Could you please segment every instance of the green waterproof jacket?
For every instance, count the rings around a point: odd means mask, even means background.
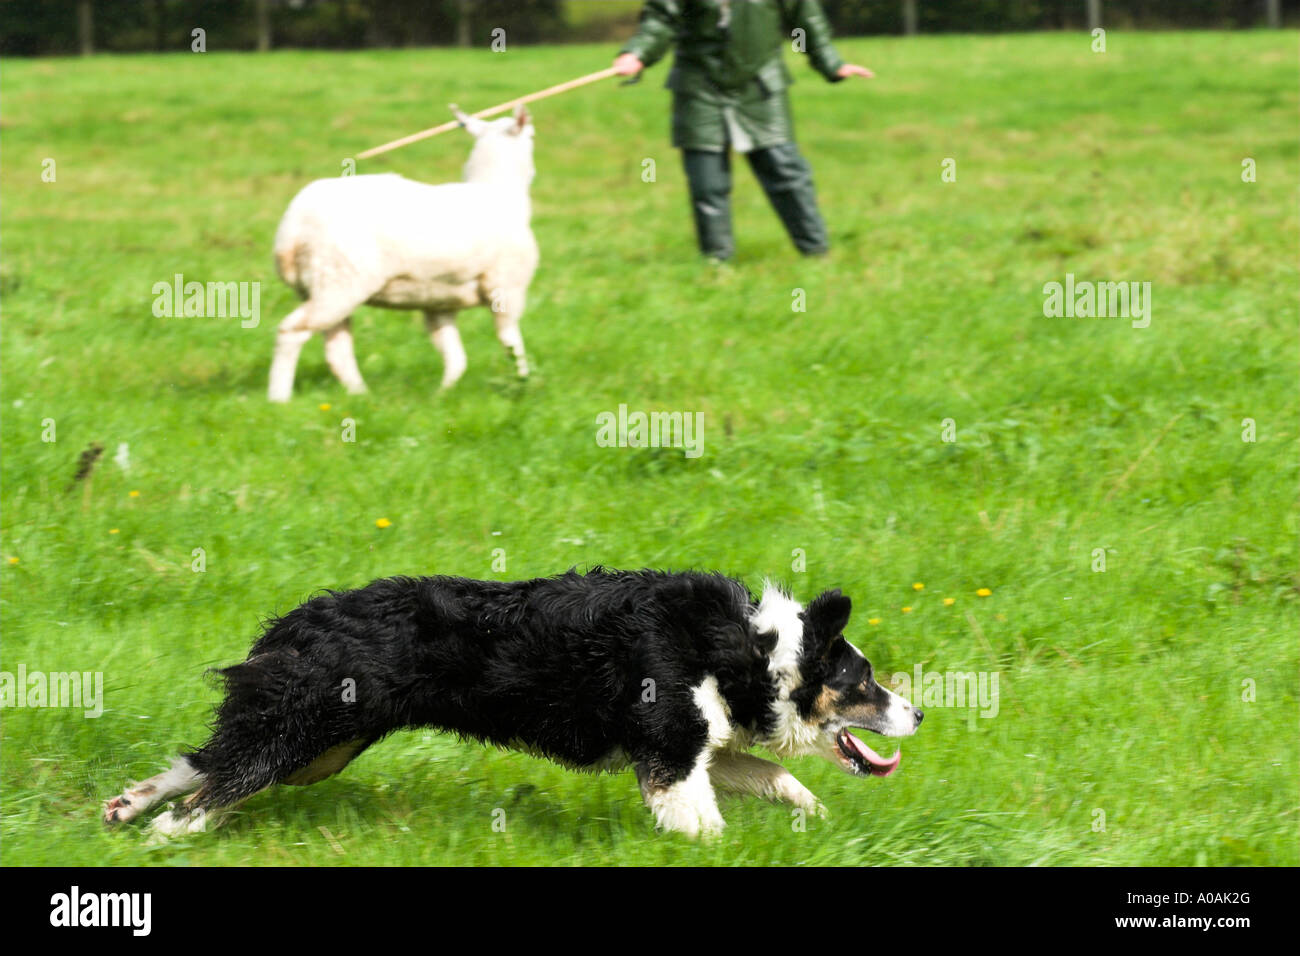
[[[673,145],[685,149],[720,151],[731,147],[743,152],[792,141],[793,129],[786,90],[793,81],[783,59],[784,44],[806,51],[812,66],[833,83],[841,79],[836,75],[843,62],[832,45],[830,28],[817,0],[647,0],[641,13],[639,30],[620,52],[635,54],[647,68],[662,58],[675,42],[678,50],[666,86],[673,91]]]

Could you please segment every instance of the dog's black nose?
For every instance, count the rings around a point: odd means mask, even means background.
[[[924,714],[921,710],[917,709],[915,711],[915,721],[918,726],[921,723],[924,717]]]

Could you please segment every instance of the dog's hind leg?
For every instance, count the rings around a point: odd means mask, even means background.
[[[226,695],[218,707],[213,736],[201,747],[186,755],[187,764],[202,777],[197,789],[182,805],[158,816],[151,828],[158,839],[209,829],[222,814],[258,792],[277,783],[311,783],[337,772],[381,734],[366,730],[358,706],[335,692],[344,685],[331,669],[303,656],[292,644],[308,613],[297,611],[274,623],[246,661],[217,671],[224,682]]]
[[[192,765],[187,757],[181,756],[174,760],[168,770],[146,780],[130,786],[120,794],[105,803],[103,813],[104,822],[108,824],[128,822],[147,810],[172,797],[188,793],[200,787],[204,778]]]
[[[204,831],[219,824],[226,813],[249,797],[276,782],[252,767],[231,776],[224,767],[206,766],[198,789],[178,805],[173,805],[150,821],[148,830],[151,835],[150,842],[158,842],[175,837]],[[203,751],[197,751],[195,757],[203,757]]]
[[[786,802],[823,818],[827,813],[815,796],[785,768],[779,764],[744,753],[722,751],[716,753],[709,767],[709,776],[716,787],[733,792],[754,795],[776,802]]]
[[[151,820],[147,829],[150,835],[148,843],[155,844],[180,836],[206,831],[211,826],[216,827],[229,807],[216,808],[212,810],[201,806],[194,806],[194,797],[185,801],[178,807],[171,807]]]
[[[233,675],[235,692],[221,707],[216,735],[187,758],[200,774],[201,785],[185,802],[154,818],[149,828],[154,839],[165,839],[210,829],[218,825],[228,812],[256,793],[281,782],[304,787],[336,774],[378,737],[370,735],[334,744],[317,730],[329,720],[324,713],[273,716],[248,704],[248,664],[226,669],[227,680]]]
[[[275,783],[304,786],[318,782],[341,771],[349,762],[373,741],[368,739],[360,739],[328,749],[312,762],[260,787],[255,778],[241,777],[223,783],[219,772],[213,774],[213,787],[208,788],[206,775],[198,775],[197,779],[204,782],[195,793],[178,807],[174,807],[154,818],[149,825],[152,841],[159,842],[176,837],[205,831],[221,824],[229,812],[249,797]]]
[[[219,733],[192,757],[203,770],[199,789],[180,805],[161,814],[150,823],[150,831],[156,841],[207,830],[218,825],[229,811],[253,795],[275,784],[310,785],[338,773],[356,756],[374,741],[374,737],[362,738],[322,749],[316,739],[308,735],[292,738],[288,735],[275,735],[276,746],[256,750],[257,744],[231,742],[230,735]]]

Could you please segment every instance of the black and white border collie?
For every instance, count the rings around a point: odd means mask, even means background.
[[[789,802],[810,812],[824,813],[820,802],[783,767],[745,752],[755,745],[783,758],[817,753],[856,776],[887,776],[898,767],[900,754],[884,759],[850,732],[853,727],[892,737],[914,734],[923,713],[874,681],[870,662],[842,636],[852,604],[838,589],[822,593],[805,608],[771,584],[756,602],[743,584],[715,573],[595,570],[513,583],[438,577],[381,579],[359,590],[323,593],[269,624],[245,661],[220,671],[227,693],[217,710],[213,735],[205,745],[176,759],[168,770],[127,790],[105,803],[106,823],[126,822],[166,799],[192,793],[180,806],[158,815],[152,826],[162,837],[201,830],[220,812],[275,783],[309,785],[336,773],[367,747],[399,728],[432,727],[590,770],[635,767],[645,801],[662,828],[695,836],[722,830],[715,788]]]

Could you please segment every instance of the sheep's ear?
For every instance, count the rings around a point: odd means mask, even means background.
[[[483,120],[470,116],[459,109],[456,104],[449,104],[449,108],[454,116],[461,126],[467,130],[472,136],[477,137],[481,135],[486,130],[487,124]]]
[[[523,131],[532,121],[531,116],[527,109],[522,103],[515,107],[514,114],[514,124],[509,132],[517,135]]]

